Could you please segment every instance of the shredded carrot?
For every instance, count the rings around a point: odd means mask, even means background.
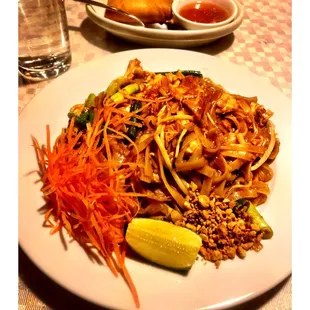
[[[46,126],[46,136],[47,146],[40,146],[37,140],[33,137],[33,143],[36,151],[43,184],[41,190],[49,203],[49,208],[45,215],[45,219],[51,227],[51,233],[57,232],[63,226],[71,237],[78,241],[84,247],[89,249],[89,244],[94,245],[104,258],[107,264],[115,276],[120,272],[125,279],[132,293],[136,306],[140,305],[136,289],[125,265],[123,249],[125,242],[125,226],[137,213],[139,209],[138,197],[142,195],[127,192],[128,186],[124,186],[124,181],[129,178],[136,166],[136,162],[125,165],[120,169],[113,160],[113,154],[107,133],[111,114],[110,112],[102,129],[94,124],[87,129],[87,135],[82,135],[74,131],[74,119],[71,120],[67,129],[62,131],[51,148],[50,127]],[[98,154],[103,147],[108,160],[104,160]],[[53,213],[56,225],[49,218]],[[136,151],[137,147],[133,141],[129,141]],[[103,136],[103,142],[99,144],[99,135]],[[114,133],[123,137],[121,133],[111,129]],[[104,112],[98,110],[99,114]],[[116,259],[112,256],[114,252]],[[99,120],[97,115],[95,120]]]

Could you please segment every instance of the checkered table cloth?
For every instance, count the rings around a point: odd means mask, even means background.
[[[292,8],[290,0],[264,0],[258,1],[250,0],[241,1],[245,8],[245,15],[241,26],[230,35],[208,45],[196,48],[190,48],[190,50],[206,53],[246,67],[257,75],[267,78],[271,83],[290,98],[291,92],[291,15]],[[102,308],[89,303],[63,289],[51,280],[32,264],[25,254],[20,250],[19,262],[18,305],[18,310],[27,310],[60,309],[69,310],[73,309],[98,310]],[[87,16],[84,4],[68,1],[66,5],[72,54],[72,68],[89,61],[100,58],[108,54],[140,47],[139,45],[123,41],[107,32],[92,22]],[[261,296],[241,306],[235,307],[234,310],[248,309],[273,310],[285,310],[292,309],[291,302],[291,279],[290,277],[275,288]],[[29,83],[19,78],[19,113],[36,94],[50,82]]]

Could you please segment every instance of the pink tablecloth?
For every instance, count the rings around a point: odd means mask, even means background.
[[[231,35],[203,47],[190,49],[219,57],[247,67],[253,72],[267,79],[287,96],[291,97],[291,0],[263,0],[258,2],[254,0],[242,0],[245,7],[245,17],[241,26]],[[19,310],[64,309],[85,309],[89,310],[102,309],[78,298],[60,287],[47,277],[32,264],[24,253],[20,250],[19,265]],[[126,42],[111,35],[96,25],[87,17],[84,5],[70,0],[66,5],[70,34],[73,62],[71,68],[83,63],[99,58],[107,54],[140,47],[138,45]],[[286,310],[291,308],[291,279],[290,277],[275,288],[254,300],[234,309]],[[48,81],[37,83],[27,83],[20,79],[19,92],[19,112],[23,109],[36,94],[49,83]]]

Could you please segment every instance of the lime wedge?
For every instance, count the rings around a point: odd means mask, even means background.
[[[189,229],[181,227],[159,220],[140,218],[135,218],[128,226],[125,238],[132,249],[146,259],[157,264],[174,269],[185,270],[191,268],[196,259],[199,250],[202,244],[202,241],[200,237]]]

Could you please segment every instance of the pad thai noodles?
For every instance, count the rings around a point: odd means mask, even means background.
[[[258,220],[264,220],[261,216],[255,219],[257,211],[255,207],[265,202],[270,192],[268,182],[274,177],[271,164],[278,154],[280,145],[271,118],[273,113],[258,102],[258,97],[247,97],[230,93],[197,71],[150,72],[143,69],[138,58],[129,62],[126,73],[112,81],[106,90],[96,95],[91,93],[83,104],[77,104],[68,111],[68,126],[63,129],[53,145],[50,139],[50,129],[47,125],[47,143],[42,146],[33,138],[40,166],[43,184],[42,191],[49,204],[45,217],[53,234],[63,228],[85,248],[96,248],[104,258],[114,274],[121,273],[130,287],[138,307],[138,296],[132,280],[125,266],[126,245],[125,238],[126,225],[135,217],[151,217],[189,228],[202,236],[203,244],[200,254],[206,259],[217,263],[228,258],[233,258],[237,252],[239,257],[244,256],[243,250],[253,249],[258,251],[262,247],[259,240],[272,237],[272,231],[268,224],[261,228]],[[237,225],[240,232],[235,232]]]

